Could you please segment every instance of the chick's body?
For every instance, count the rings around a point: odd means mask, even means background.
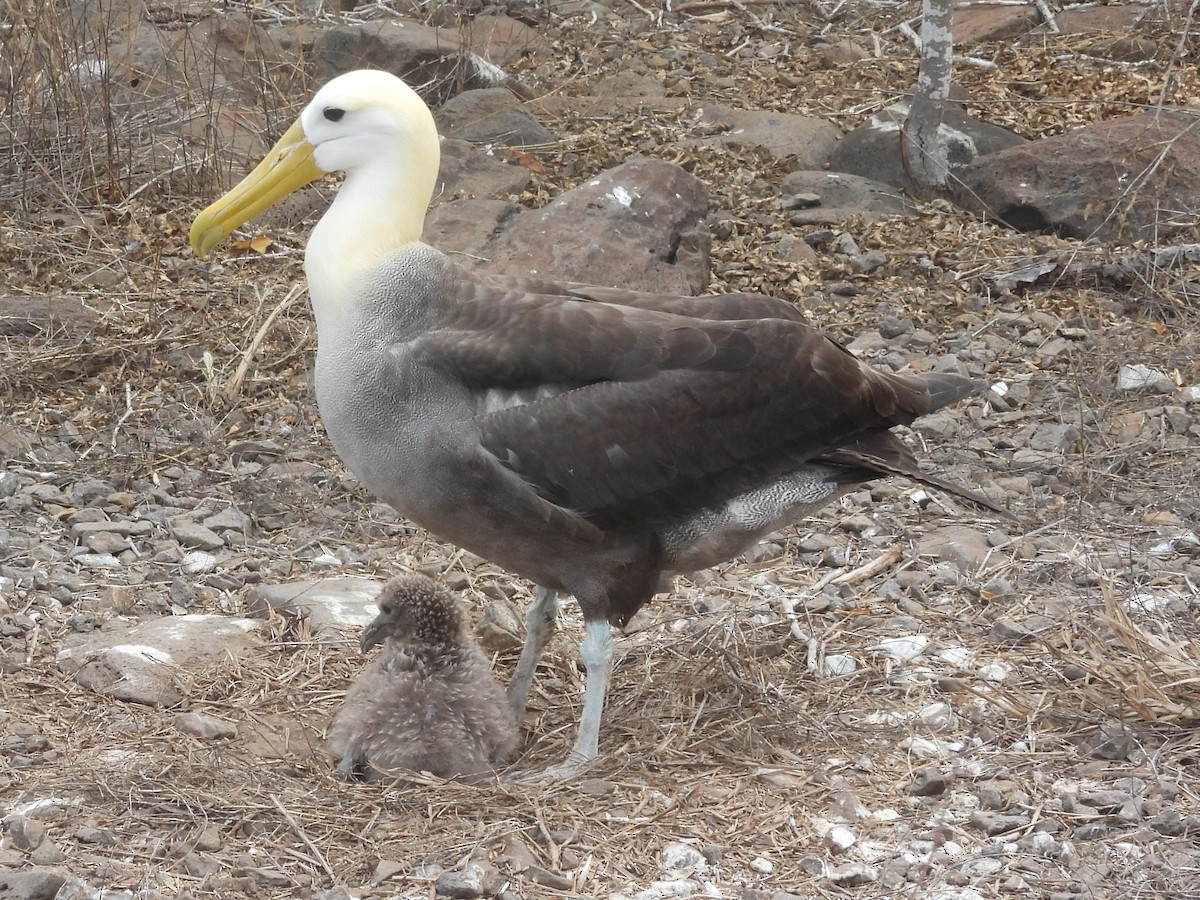
[[[341,759],[339,768],[348,774],[360,772],[370,777],[399,770],[426,771],[445,778],[469,778],[487,775],[517,748],[519,737],[516,721],[502,689],[492,675],[489,662],[472,637],[467,621],[450,592],[422,575],[401,576],[386,584],[379,597],[380,614],[363,634],[363,650],[382,640],[385,650],[365,667],[348,691],[344,703],[335,716],[328,735],[329,748]]]

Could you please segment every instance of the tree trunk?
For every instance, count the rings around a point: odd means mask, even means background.
[[[947,151],[941,131],[945,104],[948,100],[952,77],[953,43],[952,23],[953,11],[952,0],[923,0],[919,73],[909,112],[901,133],[902,157],[907,173],[919,191],[932,197],[946,193],[950,174]]]

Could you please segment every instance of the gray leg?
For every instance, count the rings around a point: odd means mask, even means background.
[[[517,668],[507,692],[509,706],[518,718],[524,713],[536,668],[545,647],[554,631],[558,608],[556,592],[538,585],[535,589],[535,600],[527,611],[525,621],[527,634]]]
[[[598,756],[598,738],[605,697],[612,670],[614,644],[610,625],[604,620],[587,620],[585,627],[585,637],[580,649],[581,658],[586,666],[584,700],[577,739],[573,749],[563,763],[549,768],[537,778],[543,782],[576,777],[587,771]]]

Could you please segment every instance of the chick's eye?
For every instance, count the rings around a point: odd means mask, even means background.
[[[323,114],[326,119],[333,122],[337,122],[341,120],[345,113],[344,109],[333,107],[328,107],[323,110]]]
[[[391,615],[393,610],[391,604],[384,604],[380,606],[380,610],[383,614],[387,615]]]

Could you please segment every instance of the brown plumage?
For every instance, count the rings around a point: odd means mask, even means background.
[[[398,576],[384,586],[378,599],[379,615],[364,631],[360,644],[364,653],[382,640],[385,649],[365,667],[351,686],[329,729],[328,743],[340,761],[339,769],[347,774],[361,773],[369,777],[403,770],[426,771],[445,778],[472,778],[486,775],[510,756],[520,740],[515,717],[490,670],[489,662],[473,638],[468,621],[450,592],[429,578],[416,574]]]
[[[535,278],[477,276],[420,240],[425,211],[437,179],[439,144],[431,113],[412,89],[387,73],[359,70],[326,84],[255,171],[195,219],[190,239],[201,256],[244,220],[326,171],[346,172],[339,194],[310,237],[304,263],[319,336],[315,391],[325,427],[342,461],[378,496],[433,533],[538,583],[538,600],[527,615],[529,637],[508,694],[513,710],[523,711],[540,654],[554,626],[557,592],[574,594],[586,620],[581,655],[588,668],[579,734],[569,760],[553,774],[576,775],[594,760],[613,650],[609,623],[623,624],[675,575],[724,562],[771,532],[805,517],[854,484],[893,473],[926,482],[993,509],[987,499],[921,471],[912,454],[890,430],[978,391],[980,384],[950,373],[887,373],[861,363],[837,343],[807,325],[791,304],[760,295],[681,298]]]

